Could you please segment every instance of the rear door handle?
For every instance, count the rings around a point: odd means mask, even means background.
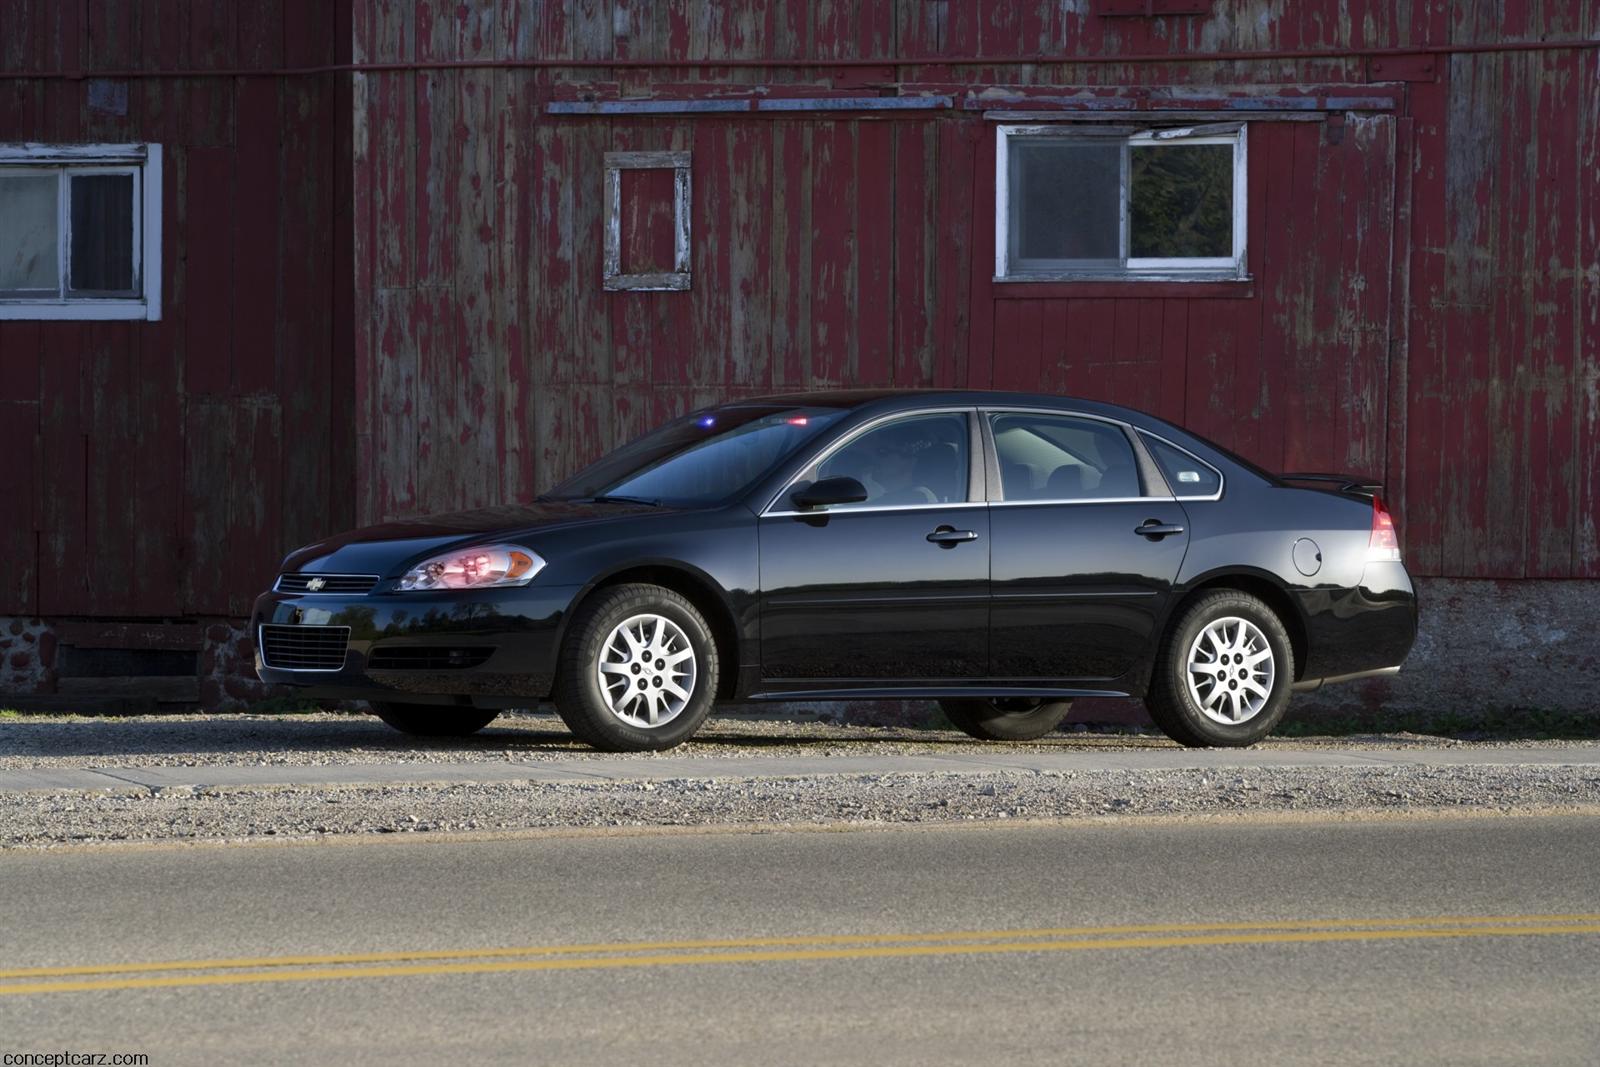
[[[1162,523],[1151,518],[1135,528],[1134,532],[1153,540],[1157,540],[1168,535],[1182,534],[1184,529],[1183,525]]]
[[[957,530],[950,526],[940,526],[926,536],[926,540],[946,548],[951,548],[960,543],[974,541],[979,537],[975,531],[967,530]]]

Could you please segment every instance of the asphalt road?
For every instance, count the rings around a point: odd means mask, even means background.
[[[884,1064],[975,1063],[1566,1063],[1600,1063],[1600,820],[1572,815],[1364,821],[1139,821],[833,832],[677,833],[66,850],[0,854],[0,1052],[144,1052],[152,1063]]]

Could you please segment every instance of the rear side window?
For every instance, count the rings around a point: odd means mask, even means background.
[[[1143,433],[1142,439],[1165,477],[1174,495],[1179,498],[1214,496],[1221,490],[1221,475],[1207,464],[1186,452],[1162,440]]]
[[[991,414],[991,427],[1000,468],[1003,499],[1007,501],[1067,501],[1134,498],[1143,496],[1132,445],[1124,431],[1114,424],[1074,416],[1019,412]]]

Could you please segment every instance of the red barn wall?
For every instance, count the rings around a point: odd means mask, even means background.
[[[623,439],[699,403],[775,389],[874,384],[1036,388],[1132,403],[1181,422],[1271,468],[1350,470],[1387,479],[1412,567],[1421,574],[1496,578],[1597,576],[1600,312],[1597,151],[1600,93],[1594,49],[1449,53],[1448,49],[1600,35],[1600,9],[1579,0],[1504,5],[1216,2],[1209,17],[1102,18],[1090,3],[987,4],[969,0],[555,2],[444,1],[358,7],[355,58],[386,63],[469,61],[482,67],[369,73],[356,87],[358,496],[364,519],[526,498]],[[1250,287],[1019,285],[993,282],[993,127],[974,109],[880,115],[550,116],[552,98],[674,99],[749,91],[821,96],[848,84],[865,93],[1047,86],[1224,93],[1258,87],[1344,86],[1394,98],[1390,110],[1329,111],[1324,122],[1252,122],[1250,133]],[[609,150],[669,148],[693,151],[692,290],[614,294],[601,289],[602,155]],[[891,57],[995,62],[815,68],[794,61]],[[583,65],[641,59],[706,63],[651,70]],[[1182,62],[1072,62],[1121,55],[1184,57]],[[1425,46],[1447,51],[1403,57],[1357,52]]]
[[[1600,8],[1587,0],[1516,0],[1497,5],[1347,0],[1214,0],[1209,16],[1100,17],[1098,0],[997,4],[973,0],[461,0],[227,3],[219,0],[0,1],[0,140],[155,141],[164,145],[164,317],[159,323],[0,323],[0,690],[54,689],[48,640],[197,647],[214,682],[248,669],[235,628],[285,549],[363,520],[526,499],[616,443],[694,405],[771,390],[846,385],[1017,387],[1069,392],[1145,406],[1274,468],[1334,468],[1384,477],[1414,571],[1443,580],[1424,594],[1456,631],[1471,627],[1449,580],[1600,578],[1600,71],[1597,49],[1539,43],[1600,39]],[[1247,285],[1018,285],[993,282],[993,127],[981,110],[997,91],[1097,91],[1125,97],[1319,93],[1319,121],[1250,124],[1250,274]],[[673,293],[606,292],[601,285],[603,153],[671,148],[693,153],[692,289]],[[957,106],[938,112],[553,116],[553,100],[947,94]],[[1576,582],[1497,585],[1498,611],[1540,648],[1541,619],[1564,641]],[[1592,646],[1560,645],[1544,672],[1576,692],[1600,662]],[[127,115],[91,112],[83,72],[128,84]],[[660,252],[660,210],[629,211],[625,247]],[[142,623],[181,621],[152,638]]]
[[[339,397],[334,329],[340,284],[331,236],[349,217],[338,205],[337,85],[333,76],[169,77],[160,72],[215,69],[249,71],[332,62],[341,55],[334,6],[294,0],[244,5],[183,0],[84,4],[6,0],[0,14],[0,141],[159,142],[164,148],[163,231],[164,310],[160,322],[0,322],[0,515],[0,615],[138,618],[242,616],[288,542],[305,541],[352,520],[345,397]],[[126,115],[92,111],[86,82],[59,76],[79,70],[128,73]]]

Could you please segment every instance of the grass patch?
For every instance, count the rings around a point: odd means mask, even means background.
[[[15,709],[0,708],[0,720],[11,720],[20,719],[23,713]]]
[[[317,713],[326,710],[320,702],[308,698],[289,696],[281,696],[250,703],[243,711],[248,714],[267,715],[297,715]]]
[[[1488,711],[1432,710],[1380,710],[1340,713],[1306,713],[1297,716],[1292,711],[1273,733],[1278,737],[1342,736],[1357,734],[1413,733],[1464,740],[1555,739],[1600,739],[1600,712],[1583,712],[1544,708],[1499,709]]]

